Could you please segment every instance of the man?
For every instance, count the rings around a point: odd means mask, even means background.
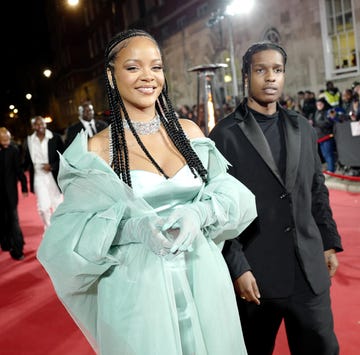
[[[335,84],[331,81],[327,81],[326,84],[326,88],[321,97],[324,97],[329,104],[330,105],[333,107],[338,107],[342,105],[342,99],[341,94],[338,88],[333,85]]]
[[[316,110],[317,110],[316,105],[316,100],[314,92],[310,91],[311,90],[306,90],[305,92],[303,108],[302,113],[308,120],[310,124],[313,124],[313,121]]]
[[[360,97],[360,83],[356,82],[354,82],[352,86],[353,88],[353,98],[351,110],[350,119],[352,121],[360,121],[360,103],[359,105]]]
[[[328,191],[325,184],[317,149],[317,136],[307,119],[296,112],[282,108],[278,103],[284,86],[286,54],[283,48],[274,43],[266,42],[253,44],[243,56],[243,87],[249,94],[232,113],[218,123],[209,134],[231,165],[229,172],[243,183],[256,195],[258,218],[236,239],[226,242],[223,252],[234,282],[245,341],[249,355],[272,354],[279,325],[284,320],[291,354],[333,355],[340,353],[333,327],[333,319],[330,303],[330,280],[339,265],[335,252],[342,251],[341,241],[329,204]]]
[[[18,182],[20,180],[23,196],[28,196],[27,179],[21,167],[21,159],[19,149],[15,144],[11,142],[11,133],[4,127],[0,127],[0,227],[0,242],[2,251],[9,251],[12,258],[16,260],[20,260],[24,259],[23,248],[24,243],[23,234],[20,227],[17,208],[18,204]]]
[[[79,122],[76,123],[68,127],[67,132],[66,130],[65,147],[67,148],[79,132],[84,129],[88,136],[88,137],[92,137],[94,135],[107,127],[109,125],[105,121],[101,120],[94,120],[94,110],[93,106],[90,101],[85,101],[80,105],[78,109],[79,113]]]
[[[41,116],[37,116],[32,119],[33,134],[27,137],[25,152],[25,159],[24,163],[25,169],[30,171],[30,190],[37,196],[37,207],[45,229],[50,225],[50,217],[62,200],[62,195],[57,183],[57,177],[59,169],[59,153],[63,153],[64,149],[64,145],[60,135],[47,129],[45,119]]]

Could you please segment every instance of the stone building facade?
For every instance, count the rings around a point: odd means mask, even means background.
[[[55,119],[54,123],[61,129],[77,119],[77,106],[82,99],[91,99],[99,115],[107,111],[107,105],[103,82],[103,57],[104,47],[109,38],[118,31],[130,27],[144,28],[154,35],[159,42],[163,50],[170,95],[177,106],[184,104],[191,105],[196,104],[198,84],[196,73],[188,71],[191,67],[213,63],[228,63],[228,67],[216,71],[216,87],[221,91],[221,100],[227,100],[232,97],[234,86],[232,82],[233,70],[228,59],[234,59],[239,94],[241,98],[241,58],[245,51],[252,43],[267,39],[278,42],[286,49],[288,56],[285,93],[294,97],[299,90],[311,90],[316,94],[325,87],[326,81],[331,80],[341,90],[350,87],[354,81],[360,81],[360,0],[253,0],[254,6],[248,13],[231,16],[223,16],[225,8],[231,2],[224,0],[161,0],[123,1],[119,0],[107,1],[88,0],[83,2],[77,12],[69,14],[64,8],[50,7],[49,14],[55,21],[51,30],[57,61],[54,65],[57,70],[54,81],[53,92],[50,102],[50,110]],[[242,7],[247,6],[250,0],[240,1]],[[329,17],[329,11],[333,11],[333,15]],[[338,25],[341,19],[344,26]],[[344,43],[347,50],[343,51]],[[214,22],[214,16],[219,18]]]

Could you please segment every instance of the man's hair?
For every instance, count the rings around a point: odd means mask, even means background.
[[[360,85],[360,82],[358,81],[354,81],[351,86],[352,91],[355,87]]]
[[[11,137],[11,134],[9,130],[5,127],[0,127],[0,134],[5,136],[6,135],[10,137]]]
[[[31,125],[31,126],[35,126],[34,125],[37,120],[42,120],[44,123],[46,128],[46,123],[45,118],[39,115],[36,116],[30,119]]]
[[[250,79],[251,68],[251,64],[253,55],[259,52],[269,50],[273,50],[277,51],[281,54],[283,58],[284,66],[285,67],[287,60],[287,56],[286,52],[283,47],[276,43],[268,41],[261,42],[257,42],[250,46],[243,56],[242,61],[242,83],[243,93],[245,93],[245,79],[247,75]]]

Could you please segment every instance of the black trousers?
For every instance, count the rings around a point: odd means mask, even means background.
[[[302,275],[301,270],[298,269],[296,273],[295,287],[293,295],[285,298],[271,299],[260,299],[261,304],[259,306],[248,302],[238,297],[238,305],[246,347],[249,355],[272,355],[275,345],[275,341],[282,319],[284,321],[289,347],[292,355],[335,355],[339,354],[339,345],[334,331],[330,297],[330,290],[328,289],[321,294],[315,295],[312,291]]]
[[[0,238],[1,248],[4,250],[9,250],[12,257],[17,258],[21,257],[23,254],[23,250],[24,240],[22,232],[19,223],[17,208],[13,209],[8,209],[4,206],[0,206]]]

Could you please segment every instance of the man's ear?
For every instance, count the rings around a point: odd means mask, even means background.
[[[107,68],[107,75],[109,83],[112,89],[114,89],[114,85],[115,86],[113,82],[112,72],[111,72],[110,68]]]
[[[248,76],[249,75],[245,74],[244,81],[245,87],[248,87]]]

